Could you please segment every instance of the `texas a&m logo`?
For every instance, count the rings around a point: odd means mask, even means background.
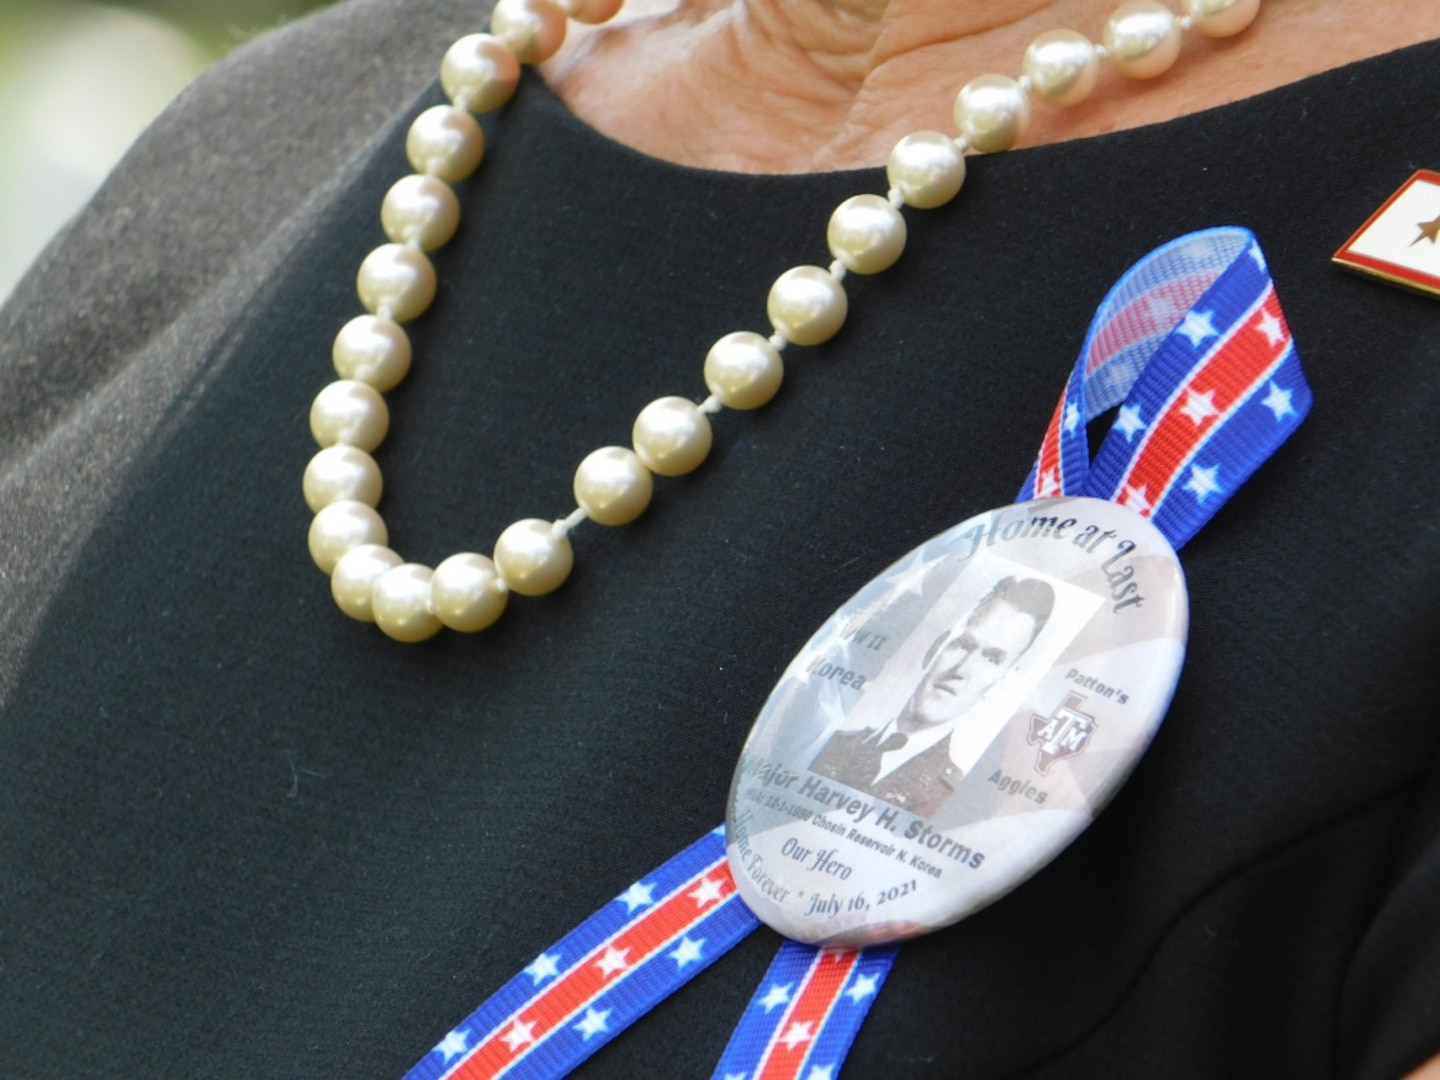
[[[1039,747],[1035,769],[1044,776],[1052,762],[1076,755],[1084,749],[1097,725],[1093,716],[1080,712],[1079,707],[1085,700],[1085,695],[1071,692],[1049,717],[1032,713],[1027,743]]]

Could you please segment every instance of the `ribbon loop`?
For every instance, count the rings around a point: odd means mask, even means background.
[[[1308,412],[1312,401],[1259,244],[1247,229],[1218,228],[1187,235],[1158,248],[1130,269],[1111,290],[1097,312],[1019,499],[1069,494],[1109,499],[1150,518],[1177,550],[1190,539],[1292,432]],[[1085,424],[1118,404],[1118,414],[1091,465]]]

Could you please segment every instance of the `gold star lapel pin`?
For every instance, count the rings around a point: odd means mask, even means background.
[[[1404,287],[1440,296],[1440,173],[1421,169],[1411,176],[1346,242],[1333,256],[1333,261],[1342,267]]]

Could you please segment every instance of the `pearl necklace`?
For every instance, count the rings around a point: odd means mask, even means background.
[[[829,267],[797,266],[779,275],[766,302],[772,334],[738,331],[724,336],[709,349],[702,372],[710,395],[698,405],[684,397],[663,397],[647,405],[634,420],[631,448],[611,446],[595,450],[578,465],[573,485],[577,508],[562,520],[525,519],[508,526],[495,542],[493,559],[472,552],[453,555],[432,569],[404,561],[388,544],[388,529],[375,509],[382,492],[381,472],[370,454],[387,434],[389,419],[383,395],[408,373],[412,349],[401,324],[422,315],[434,300],[438,278],[427,253],[446,245],[457,229],[461,207],[451,185],[472,176],[485,154],[485,135],[473,117],[505,106],[519,84],[520,66],[548,60],[563,44],[568,18],[599,25],[616,15],[623,0],[498,0],[488,33],[465,36],[451,46],[441,64],[440,81],[452,104],[428,108],[414,120],[405,147],[414,172],[392,186],[383,200],[380,220],[390,242],[369,253],[360,267],[356,286],[366,311],[342,327],[332,349],[338,379],[318,393],[309,416],[312,433],[322,448],[305,469],[303,493],[315,516],[308,534],[311,557],[331,578],[332,594],[342,611],[402,641],[424,641],[445,626],[467,633],[484,629],[501,617],[511,592],[538,597],[564,583],[574,563],[568,535],[583,519],[620,526],[643,514],[651,499],[654,475],[681,476],[700,466],[712,446],[711,414],[761,407],[775,395],[783,378],[782,349],[821,344],[837,333],[847,316],[846,273],[875,274],[895,264],[908,237],[900,206],[928,209],[948,204],[965,182],[967,150],[993,154],[1012,148],[1028,129],[1032,97],[1054,106],[1073,105],[1091,94],[1104,58],[1130,79],[1147,79],[1167,71],[1179,56],[1182,31],[1223,38],[1243,31],[1258,14],[1260,0],[1183,0],[1180,17],[1156,0],[1127,0],[1108,18],[1100,45],[1069,29],[1047,31],[1028,45],[1020,78],[986,73],[962,87],[954,104],[957,137],[921,130],[899,140],[888,159],[886,195],[860,194],[841,203],[828,222]]]

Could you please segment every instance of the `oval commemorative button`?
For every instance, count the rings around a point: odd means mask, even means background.
[[[1183,573],[1172,546],[1149,521],[1113,502],[1061,497],[1008,506],[967,520],[915,549],[873,580],[829,618],[784,672],[751,731],[734,775],[727,811],[727,854],[740,894],[761,920],[791,938],[818,944],[869,944],[912,937],[953,923],[1004,895],[1046,864],[1092,821],[1134,767],[1165,715],[1183,660],[1189,612]]]

